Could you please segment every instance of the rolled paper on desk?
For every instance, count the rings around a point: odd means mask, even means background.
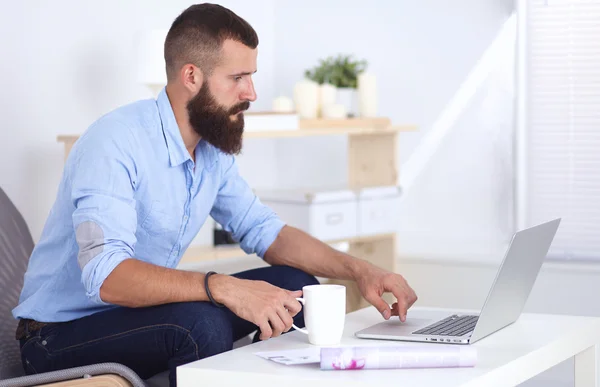
[[[475,347],[465,346],[442,346],[434,344],[423,347],[409,346],[351,347],[321,348],[320,369],[325,370],[348,370],[371,369],[433,368],[473,367],[477,360],[477,353]]]

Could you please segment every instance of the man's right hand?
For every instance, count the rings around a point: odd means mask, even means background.
[[[289,331],[293,323],[293,318],[301,309],[301,304],[295,299],[302,296],[302,291],[289,291],[272,285],[264,281],[245,280],[223,275],[214,275],[209,280],[209,286],[212,294],[216,301],[223,304],[239,317],[251,322],[258,326],[261,332],[260,339],[264,340],[278,336],[285,332]]]

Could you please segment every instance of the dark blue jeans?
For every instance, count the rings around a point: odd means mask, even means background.
[[[258,330],[256,325],[240,318],[226,308],[219,308],[207,302],[186,302],[143,308],[131,308],[119,307],[69,322],[49,325],[32,334],[28,339],[21,340],[21,350],[23,366],[28,374],[38,373],[104,362],[116,362],[128,366],[144,379],[170,369],[170,385],[176,386],[176,366],[231,350],[234,342]],[[319,283],[316,278],[301,271],[287,266],[272,266],[234,274],[239,278],[265,281],[287,290],[301,290],[303,286]],[[301,311],[293,320],[297,326],[304,327],[303,315]],[[258,340],[259,332],[254,339]]]

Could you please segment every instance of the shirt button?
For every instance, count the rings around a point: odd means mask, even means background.
[[[187,215],[185,216],[184,217],[184,221],[187,221],[189,219]]]

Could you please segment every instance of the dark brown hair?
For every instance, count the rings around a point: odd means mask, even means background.
[[[242,43],[252,49],[256,48],[259,42],[256,32],[250,24],[230,10],[219,5],[206,3],[190,6],[175,19],[166,37],[164,48],[164,56],[166,64],[167,77],[170,81],[175,77],[181,66],[190,63],[200,68],[206,75],[210,75],[220,58],[220,52],[223,42],[228,38]]]

